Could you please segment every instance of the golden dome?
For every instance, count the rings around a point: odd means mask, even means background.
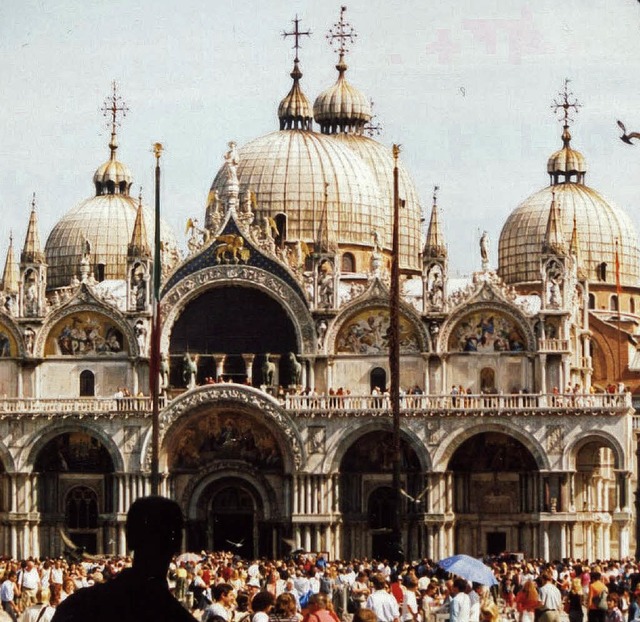
[[[372,117],[371,105],[363,93],[348,83],[344,75],[347,68],[346,64],[341,60],[336,67],[339,72],[339,76],[335,84],[321,93],[315,100],[313,108],[315,121],[320,125],[322,133],[333,133],[337,130],[347,132],[360,133],[362,128]]]
[[[608,266],[608,283],[615,283],[615,257],[617,240],[620,265],[620,278],[622,285],[638,287],[640,274],[640,257],[637,234],[631,221],[627,214],[606,200],[596,191],[582,184],[567,182],[550,186],[541,190],[527,199],[511,213],[502,230],[499,241],[499,275],[509,284],[540,282],[540,261],[553,195],[560,211],[561,226],[567,241],[573,228],[574,216],[578,235],[580,267],[590,282],[598,282],[598,266],[605,262]]]
[[[80,261],[89,249],[90,260],[94,275],[106,279],[126,279],[127,255],[128,246],[131,241],[139,202],[126,194],[101,194],[84,200],[62,217],[54,227],[47,240],[45,248],[46,259],[48,266],[48,288],[52,289],[68,286],[74,276],[79,276]],[[163,223],[161,227],[161,237],[163,241],[163,260],[173,257],[179,258],[177,241],[167,225]],[[144,219],[148,223],[154,223],[154,214],[150,208],[143,206]],[[153,227],[147,227],[148,244],[153,247]],[[100,264],[103,268],[98,270]]]
[[[361,157],[371,170],[380,190],[380,199],[383,207],[381,211],[384,216],[374,228],[379,232],[382,247],[390,250],[392,246],[393,182],[393,173],[394,161],[391,148],[385,146],[373,139],[364,135],[347,133],[336,133],[332,137],[347,145]],[[399,181],[399,196],[405,203],[400,212],[400,269],[405,270],[418,270],[421,245],[421,228],[422,212],[419,197],[412,179],[403,163],[398,161]]]
[[[388,218],[381,204],[378,186],[369,167],[350,148],[331,138],[311,131],[293,129],[273,132],[250,142],[238,150],[237,175],[241,194],[251,191],[255,194],[257,210],[264,215],[286,214],[288,234],[307,242],[315,242],[320,224],[325,223],[332,243],[339,244],[360,244],[371,245],[372,230]],[[223,165],[212,183],[211,191],[223,196],[225,192],[225,166]]]

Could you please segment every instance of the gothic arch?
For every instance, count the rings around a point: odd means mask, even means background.
[[[447,434],[443,435],[443,439],[436,449],[433,459],[434,470],[446,471],[449,463],[455,453],[465,441],[480,433],[491,432],[501,433],[514,438],[530,451],[540,470],[547,470],[551,468],[550,462],[545,450],[534,436],[515,422],[505,421],[500,424],[487,423],[483,421],[475,424],[469,423],[463,427],[458,427],[454,430],[449,430]]]
[[[338,434],[333,434],[327,439],[326,456],[323,467],[323,473],[339,472],[342,461],[349,448],[359,439],[372,432],[392,432],[392,422],[377,421],[364,424],[346,435]],[[429,472],[432,468],[432,461],[423,440],[418,437],[413,430],[405,427],[400,430],[401,441],[405,440],[416,454],[420,462],[422,472]]]
[[[161,462],[167,463],[167,442],[175,425],[193,413],[205,407],[224,408],[231,408],[246,414],[260,418],[271,424],[271,430],[275,435],[281,450],[284,464],[284,472],[290,473],[301,466],[306,457],[302,441],[294,423],[278,402],[269,395],[258,389],[243,385],[226,384],[222,385],[206,385],[187,391],[171,402],[169,406],[160,413],[160,432]],[[151,429],[149,429],[143,441],[141,453],[141,468],[148,469],[151,463]]]
[[[5,472],[16,472],[16,463],[13,456],[7,447],[4,442],[0,442],[0,462],[1,462]]]
[[[184,309],[194,300],[209,289],[230,286],[256,289],[277,301],[282,307],[291,321],[302,355],[315,353],[317,347],[315,325],[309,309],[290,285],[268,272],[256,267],[244,265],[220,265],[204,268],[184,278],[177,283],[163,296],[161,309],[162,321],[161,350],[168,352],[173,326]]]
[[[111,458],[115,472],[123,472],[125,468],[124,460],[119,448],[107,431],[98,422],[86,420],[80,422],[76,420],[67,420],[52,423],[43,430],[39,430],[26,441],[24,453],[16,462],[22,468],[28,467],[31,471],[38,455],[47,444],[56,437],[66,433],[77,432],[83,432],[92,436],[99,440],[105,448]]]

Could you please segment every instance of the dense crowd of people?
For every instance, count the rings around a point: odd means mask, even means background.
[[[434,561],[426,559],[412,563],[396,564],[366,559],[346,561],[328,560],[325,555],[303,553],[284,560],[243,560],[230,553],[208,553],[179,555],[170,561],[166,578],[168,588],[193,618],[206,622],[400,622],[496,622],[501,619],[517,622],[557,622],[568,617],[570,622],[640,622],[640,573],[634,560],[587,563],[576,559],[552,562],[501,558],[485,559],[492,569],[497,583],[492,587],[468,582],[465,578],[445,574]],[[61,558],[0,561],[0,595],[3,610],[15,622],[50,622],[57,607],[73,594],[92,586],[111,582],[133,565],[130,557],[92,558],[76,562]]]

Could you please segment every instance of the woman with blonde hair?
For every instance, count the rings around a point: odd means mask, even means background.
[[[568,606],[565,610],[568,612],[570,622],[583,622],[583,617],[584,617],[582,605],[582,582],[580,578],[577,577],[572,580],[570,591],[566,597],[566,601]]]
[[[499,611],[497,605],[492,601],[488,600],[481,606],[480,613],[480,622],[499,622]]]
[[[536,609],[540,604],[540,600],[537,588],[535,582],[529,578],[525,583],[521,591],[517,593],[515,604],[519,615],[518,622],[534,622],[534,613]]]

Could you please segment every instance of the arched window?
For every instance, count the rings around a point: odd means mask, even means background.
[[[105,279],[105,264],[103,263],[99,263],[96,265],[95,272],[95,277],[98,282],[103,282]]]
[[[480,372],[480,386],[481,392],[486,393],[496,393],[495,378],[495,372],[493,368],[485,367]]]
[[[386,379],[387,375],[385,370],[380,367],[376,367],[371,371],[370,376],[370,390],[373,391],[376,387],[382,392],[384,392],[386,387],[387,381]]]
[[[618,311],[619,309],[619,305],[618,296],[616,295],[612,295],[610,299],[610,310],[614,311]]]
[[[69,491],[65,505],[65,516],[67,528],[71,530],[78,529],[93,529],[97,528],[98,508],[97,495],[93,490],[85,486],[76,486]]]
[[[287,215],[280,213],[275,216],[274,220],[276,224],[278,232],[273,232],[276,246],[282,248],[287,237]]]
[[[84,396],[88,396],[92,397],[95,396],[95,376],[93,372],[89,370],[83,370],[80,375],[80,379],[79,394],[82,398]]]
[[[607,262],[603,262],[599,264],[597,268],[598,278],[601,281],[606,281],[607,279]]]
[[[635,314],[636,312],[635,300],[632,296],[629,301],[629,309],[630,313]]]
[[[342,256],[341,263],[341,272],[346,273],[352,273],[356,272],[356,265],[355,258],[353,254],[349,252],[345,252]]]
[[[591,309],[595,309],[596,305],[596,301],[594,293],[590,293],[588,297],[588,308]]]

